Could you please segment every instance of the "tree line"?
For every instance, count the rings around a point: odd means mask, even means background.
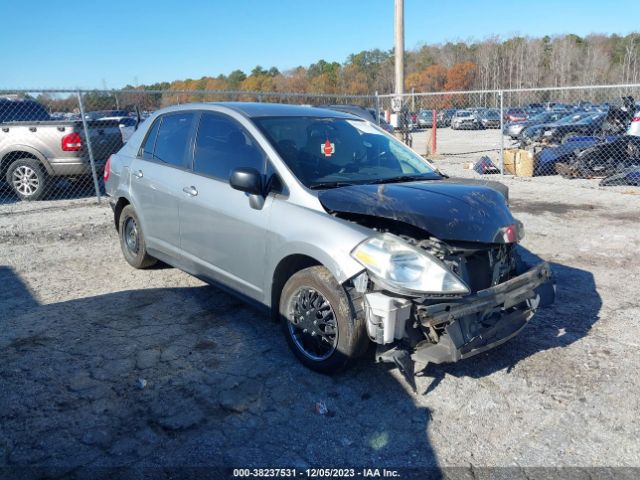
[[[607,84],[625,84],[640,83],[640,33],[632,33],[625,36],[594,34],[583,37],[571,34],[540,38],[517,36],[504,40],[494,37],[472,42],[459,41],[433,45],[426,44],[405,52],[405,91],[434,92],[465,90],[487,90]],[[226,75],[210,76],[144,85],[127,85],[122,90],[142,91],[145,95],[112,92],[108,93],[95,92],[90,99],[91,109],[112,108],[116,105],[126,108],[134,104],[149,110],[172,104],[194,101],[251,100],[282,100],[282,98],[257,97],[243,92],[269,92],[310,94],[286,100],[291,103],[314,103],[313,94],[346,95],[372,95],[376,92],[389,93],[394,91],[394,50],[372,49],[349,55],[344,63],[320,60],[313,64],[282,71],[275,67],[267,69],[257,65],[250,73],[236,70]],[[55,103],[63,101],[50,96],[41,98],[55,110]],[[233,91],[242,93],[203,95],[202,91]],[[187,91],[187,93],[150,93],[159,90]]]

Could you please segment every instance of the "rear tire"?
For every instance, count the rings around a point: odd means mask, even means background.
[[[6,180],[16,194],[21,200],[28,201],[33,201],[40,200],[44,195],[47,183],[47,176],[42,166],[37,160],[30,158],[21,158],[12,162],[8,168],[6,175]]]
[[[279,314],[283,330],[289,346],[297,358],[310,369],[327,374],[338,372],[343,369],[354,360],[366,352],[369,341],[367,336],[364,313],[325,267],[314,266],[296,272],[286,283],[280,295]]]
[[[126,261],[133,267],[137,269],[143,269],[151,267],[157,263],[156,259],[147,254],[145,240],[138,216],[131,205],[127,205],[122,211],[120,215],[118,229],[121,248]]]

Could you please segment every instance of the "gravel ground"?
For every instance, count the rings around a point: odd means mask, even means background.
[[[600,190],[507,178],[513,211],[527,226],[524,247],[551,262],[559,284],[556,306],[540,312],[519,336],[499,348],[468,361],[442,366],[430,365],[419,374],[417,394],[412,393],[395,370],[366,358],[348,372],[332,378],[307,371],[290,355],[281,332],[269,319],[224,293],[172,268],[135,271],[122,259],[109,207],[86,200],[7,204],[0,207],[0,467],[38,465],[74,472],[78,467],[127,466],[353,466],[465,466],[640,466],[638,319],[640,315],[640,270],[638,266],[640,196]],[[460,159],[443,164],[460,173]],[[326,415],[316,413],[319,401],[328,407]]]

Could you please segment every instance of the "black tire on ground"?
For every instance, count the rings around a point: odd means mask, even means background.
[[[131,205],[127,205],[122,211],[120,215],[118,229],[121,248],[126,261],[133,267],[137,269],[144,269],[152,266],[157,263],[156,259],[147,254],[144,235],[137,214]]]
[[[40,199],[44,196],[48,180],[45,170],[38,161],[32,158],[23,158],[14,160],[9,166],[6,175],[6,180],[16,194],[21,200],[30,201],[35,201]]]
[[[345,368],[354,360],[365,353],[369,344],[366,328],[366,322],[360,298],[352,298],[325,267],[314,266],[299,271],[289,278],[281,293],[279,307],[279,317],[288,345],[299,360],[310,369],[327,374],[335,373]],[[319,298],[323,298],[330,307],[331,312],[325,317],[318,313],[316,317],[313,311],[307,311],[308,319],[302,320],[298,316],[297,327],[293,312],[312,308],[320,302]],[[315,335],[304,333],[302,327],[321,318],[329,318],[330,327],[322,330],[322,320],[318,326],[311,326]],[[336,339],[334,344],[317,339],[323,335],[315,331],[335,332]],[[304,352],[305,347],[310,351],[319,343],[321,348],[327,347],[328,351],[319,354],[318,351]],[[305,304],[304,293],[311,292],[311,303]],[[314,302],[313,293],[319,294]],[[311,354],[315,354],[316,358],[312,358]],[[324,312],[328,311],[325,304]],[[337,332],[333,329],[337,325]]]

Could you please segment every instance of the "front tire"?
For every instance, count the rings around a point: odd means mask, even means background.
[[[14,161],[9,167],[6,174],[6,180],[19,198],[26,201],[33,201],[40,200],[44,195],[47,182],[46,174],[43,168],[37,160],[30,158],[22,158]]]
[[[368,344],[364,315],[360,308],[326,268],[321,266],[314,266],[302,270],[294,274],[286,283],[281,293],[279,311],[282,327],[289,346],[298,359],[310,369],[327,374],[338,372],[365,352]]]
[[[131,266],[137,269],[144,269],[152,266],[157,263],[156,259],[147,254],[145,240],[138,216],[131,205],[127,205],[122,211],[120,215],[118,227],[121,248],[125,259]]]

